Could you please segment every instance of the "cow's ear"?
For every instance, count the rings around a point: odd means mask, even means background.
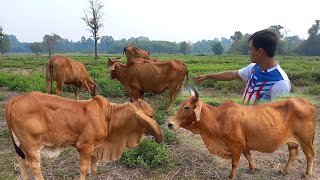
[[[196,104],[196,108],[194,110],[197,122],[198,121],[200,121],[201,116],[201,112],[203,103],[201,101],[197,101]]]
[[[115,64],[114,64],[110,66],[109,69],[110,71],[115,70]]]
[[[140,111],[136,111],[136,113],[135,113],[137,121],[145,128],[146,128],[148,132],[154,136],[155,140],[157,143],[161,143],[162,141],[162,133],[160,128],[156,121],[146,115],[142,112]]]

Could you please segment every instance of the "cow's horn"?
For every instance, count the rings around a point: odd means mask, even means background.
[[[108,57],[108,59],[111,63],[112,62],[114,61],[112,59]]]
[[[199,93],[196,87],[194,87],[192,88],[195,94],[195,101],[198,101],[199,99]]]

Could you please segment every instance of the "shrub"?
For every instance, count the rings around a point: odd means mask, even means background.
[[[162,143],[158,144],[152,140],[145,140],[141,142],[139,146],[131,150],[127,149],[125,151],[122,155],[120,162],[125,163],[128,167],[132,167],[141,166],[145,168],[149,168],[158,167],[162,165],[171,166],[173,165],[173,160],[172,156],[168,150],[168,149],[167,145]]]
[[[177,136],[175,132],[169,129],[168,128],[165,124],[163,127],[162,125],[163,139],[164,143],[169,144],[174,144],[179,143]]]

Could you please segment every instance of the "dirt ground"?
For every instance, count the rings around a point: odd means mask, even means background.
[[[173,156],[176,165],[172,168],[171,167],[154,169],[134,168],[129,168],[117,161],[99,164],[98,169],[98,176],[87,175],[87,179],[167,179],[227,179],[231,168],[231,160],[226,160],[210,153],[206,148],[200,136],[192,134],[189,130],[181,130],[177,132],[179,143],[168,146]],[[283,175],[278,172],[286,164],[288,156],[287,146],[284,146],[277,151],[269,154],[251,151],[256,170],[252,173],[250,173],[247,160],[242,155],[237,171],[236,179],[242,180],[253,179],[283,179],[287,180],[306,179],[303,177],[306,167],[306,158],[299,147],[299,154],[292,167],[288,175]],[[72,148],[68,148],[57,159],[48,159],[44,158],[42,161],[42,171],[45,179],[79,179],[79,163],[76,150]],[[14,149],[9,139],[0,137],[1,142],[0,147],[0,179],[21,179],[21,178],[15,155]],[[320,131],[319,125],[320,119],[318,115],[318,121],[314,145],[316,152],[316,158],[314,162],[313,172],[313,176],[307,179],[316,180],[320,179]],[[2,133],[6,127],[4,112],[4,105],[7,100],[20,94],[20,93],[10,91],[6,88],[0,88],[0,92],[5,98],[0,101],[0,132]],[[319,113],[320,111],[320,97],[315,97]],[[120,102],[125,99],[107,99],[112,102]],[[207,89],[202,93],[209,93],[213,91]]]

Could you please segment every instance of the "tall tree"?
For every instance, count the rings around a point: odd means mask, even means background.
[[[58,35],[54,33],[55,34],[49,35],[45,35],[43,38],[43,45],[45,49],[46,49],[49,54],[49,59],[53,53],[54,54],[57,42],[62,38]]]
[[[3,34],[3,30],[1,26],[0,27],[0,49],[2,56],[4,53],[8,53],[10,49],[10,43],[9,36],[4,33]]]
[[[185,41],[184,41],[180,43],[180,52],[185,55],[190,53],[191,51],[191,47],[190,43],[188,43]]]
[[[214,42],[213,47],[212,45],[212,49],[216,55],[219,55],[219,59],[220,61],[220,56],[223,52],[223,48],[220,42]]]
[[[94,41],[95,41],[94,45],[95,51],[95,62],[97,62],[97,41],[99,40],[99,36],[98,35],[99,29],[103,27],[103,24],[101,23],[103,14],[102,10],[103,6],[103,4],[98,0],[89,0],[90,5],[88,10],[85,11],[85,17],[82,17],[86,24],[89,28],[89,31],[92,33]],[[87,13],[91,15],[91,17],[88,17]]]
[[[304,46],[305,47],[302,47],[304,50],[305,55],[315,56],[319,56],[320,54],[320,32],[319,34],[320,26],[320,20],[315,20],[315,24],[314,24],[309,28],[308,32],[309,36],[307,40],[305,41]]]
[[[31,43],[29,47],[30,47],[31,51],[36,54],[40,54],[39,53],[43,52],[43,50],[42,43],[36,42],[32,42],[34,43]]]

